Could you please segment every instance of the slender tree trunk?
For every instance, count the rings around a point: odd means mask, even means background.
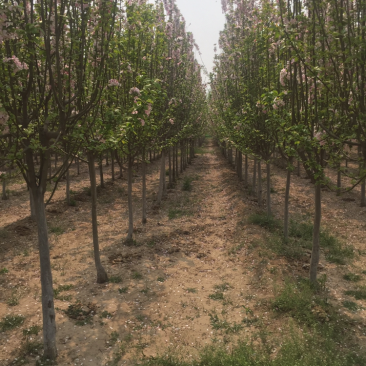
[[[147,213],[146,194],[146,156],[145,151],[143,148],[142,155],[142,224],[146,224],[147,220]]]
[[[301,166],[299,158],[297,161],[297,174],[300,178],[301,174]]]
[[[133,238],[133,208],[132,195],[132,191],[133,167],[133,160],[134,160],[132,156],[129,156],[128,159],[128,201],[129,221],[128,234],[126,240],[130,242]]]
[[[119,167],[119,178],[117,179],[122,179],[123,175],[123,165],[121,159],[119,158],[117,150],[115,152],[115,156],[117,163]]]
[[[248,157],[249,156],[245,155],[245,168],[244,181],[244,185],[247,186],[248,184]]]
[[[102,160],[102,156],[101,156],[99,161],[99,165],[100,179],[100,186],[101,188],[105,188],[104,181],[103,169]]]
[[[70,178],[69,169],[67,169],[66,176],[66,197],[67,205],[70,205]]]
[[[30,206],[31,218],[34,221],[36,221],[36,217],[35,204],[32,191],[29,187]]]
[[[360,205],[361,207],[365,207],[366,205],[365,188],[366,183],[366,179],[364,179],[361,184],[361,200]],[[362,163],[363,170],[365,170],[366,165],[366,161],[364,160]]]
[[[179,154],[179,150],[178,145],[177,143],[175,148],[176,152],[176,180],[178,180],[179,176],[179,158],[178,160]]]
[[[175,146],[173,146],[172,149],[172,179],[173,183],[177,182],[176,181],[176,153]]]
[[[91,199],[91,210],[92,222],[93,242],[94,256],[95,264],[97,272],[97,283],[104,283],[108,281],[108,276],[105,270],[102,265],[100,257],[99,241],[98,234],[97,209],[97,196],[95,164],[94,156],[92,152],[88,152],[89,164],[89,175],[90,179]]]
[[[258,204],[261,209],[262,206],[262,187],[261,164],[261,160],[258,160]]]
[[[315,285],[317,281],[317,270],[319,262],[320,254],[320,236],[321,214],[321,184],[317,183],[315,186],[315,214],[314,218],[313,239],[313,244],[311,257],[310,270],[310,282]]]
[[[77,175],[80,175],[80,162],[79,158],[76,158],[77,171]]]
[[[240,181],[244,180],[243,179],[243,175],[242,162],[242,153],[240,150],[238,153],[238,166],[237,164],[238,170],[238,176]]]
[[[44,200],[44,193],[42,188],[34,185],[30,190],[33,198],[38,232],[38,243],[40,259],[41,280],[42,298],[43,331],[44,358],[55,360],[57,356],[56,337],[56,326],[55,317],[52,273],[51,269],[50,254],[46,216]]]
[[[6,193],[6,179],[4,176],[2,179],[2,200],[7,200],[9,198]]]
[[[267,215],[270,216],[272,215],[271,208],[271,187],[270,170],[270,163],[268,162],[266,166],[267,174],[267,211]]]
[[[286,242],[288,241],[289,221],[289,203],[290,193],[291,175],[291,171],[289,167],[287,169],[287,174],[286,187],[285,194],[284,213],[284,241]]]
[[[106,151],[106,167],[110,166],[109,165],[109,158],[108,151]]]
[[[157,200],[157,204],[160,205],[163,197],[164,191],[164,186],[166,174],[165,171],[165,153],[163,149],[162,154],[161,162],[160,175],[159,188]]]
[[[171,153],[171,149],[170,146],[168,152],[169,168],[169,186],[167,187],[172,188],[172,181],[173,183],[172,174],[172,170]]]
[[[337,196],[340,196],[341,194],[341,186],[342,188],[341,179],[341,172],[340,167],[341,169],[341,164],[338,165],[337,180]]]
[[[184,153],[183,142],[181,142],[180,151],[181,149],[180,160],[180,173],[183,173],[184,167],[184,163],[183,161],[184,157]]]
[[[56,152],[55,154],[55,170],[57,170],[58,159],[58,155]]]
[[[256,190],[256,174],[257,160],[258,159],[254,158],[253,171],[252,189],[252,194],[255,194]]]
[[[111,150],[111,167],[112,181],[115,181],[115,170],[114,157],[113,150]]]

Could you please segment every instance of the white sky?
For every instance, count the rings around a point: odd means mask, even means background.
[[[221,0],[176,0],[177,5],[186,21],[186,30],[191,31],[200,49],[201,55],[201,59],[197,53],[196,56],[200,64],[203,62],[209,73],[212,71],[214,55],[214,44],[218,44],[219,32],[224,29],[225,17],[221,8]]]

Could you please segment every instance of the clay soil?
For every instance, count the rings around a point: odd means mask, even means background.
[[[103,167],[107,187],[99,191],[98,217],[102,262],[110,277],[110,283],[97,285],[92,248],[92,236],[88,174],[86,165],[81,165],[81,174],[77,176],[75,166],[71,171],[71,189],[76,206],[67,206],[65,202],[65,182],[61,183],[47,210],[54,284],[57,294],[55,301],[59,357],[57,365],[135,365],[143,358],[170,353],[189,359],[196,357],[205,345],[216,343],[232,347],[238,339],[250,338],[259,342],[258,329],[265,329],[275,337],[286,330],[287,318],[274,315],[268,305],[287,276],[307,276],[306,261],[290,261],[278,255],[264,255],[265,250],[254,244],[267,239],[265,230],[248,222],[248,217],[258,211],[258,205],[212,142],[208,140],[173,188],[169,189],[161,207],[156,207],[159,161],[148,164],[148,223],[141,225],[141,171],[136,167],[133,189],[135,228],[135,243],[125,244],[127,229],[127,183],[125,179],[111,180],[110,167]],[[36,325],[41,326],[40,277],[36,227],[30,218],[28,195],[25,184],[19,180],[10,186],[10,200],[0,202],[0,269],[8,269],[0,274],[0,320],[9,315],[22,314],[25,322],[14,329],[0,333],[0,365],[34,364],[38,351],[32,349],[32,355],[26,355],[25,343],[42,341],[41,333],[25,338],[22,331]],[[334,193],[325,191],[323,195],[323,226],[344,243],[353,245],[356,255],[353,260],[342,266],[327,262],[322,256],[322,274],[326,274],[329,298],[340,313],[348,317],[356,340],[361,344],[366,344],[366,305],[364,300],[356,300],[343,294],[348,289],[353,289],[356,285],[343,279],[343,275],[350,272],[361,275],[361,286],[366,284],[365,244],[366,208],[360,208],[357,190],[337,198]],[[291,193],[291,216],[313,216],[313,187],[309,180],[294,175]],[[278,219],[282,217],[286,171],[274,166],[272,172],[273,210]],[[354,300],[361,309],[352,313],[341,305],[344,300]],[[69,305],[76,306],[81,312],[70,316]],[[191,190],[181,190],[185,179],[190,181]]]

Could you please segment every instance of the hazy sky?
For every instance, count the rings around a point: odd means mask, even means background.
[[[186,21],[186,30],[192,32],[201,52],[202,61],[197,53],[197,58],[200,63],[203,62],[209,72],[212,72],[214,53],[214,44],[218,44],[219,32],[224,29],[225,17],[221,9],[221,0],[175,0],[180,10]]]

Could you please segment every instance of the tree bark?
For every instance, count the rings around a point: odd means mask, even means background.
[[[341,172],[340,167],[341,169],[341,164],[338,165],[337,180],[337,194],[335,195],[340,196],[341,194],[341,185],[342,187],[341,180]]]
[[[44,198],[44,193],[42,187],[36,186],[35,184],[30,190],[33,198],[38,232],[38,241],[40,260],[42,299],[43,331],[44,357],[53,360],[57,358],[56,335],[56,328],[54,304],[53,291],[53,284],[51,267],[47,225]]]
[[[176,155],[175,153],[176,157],[176,180],[178,180],[179,176],[179,162],[178,155],[179,157],[178,150],[179,152],[178,145],[177,143],[175,148],[176,152]]]
[[[262,188],[261,165],[261,160],[258,160],[258,197],[258,204],[261,209],[262,206]]]
[[[245,168],[244,181],[244,185],[247,186],[248,184],[248,157],[249,156],[245,155]]]
[[[101,188],[105,188],[104,181],[103,169],[102,160],[102,156],[101,156],[99,161],[99,165],[100,179],[100,186]]]
[[[161,164],[160,173],[159,188],[157,200],[157,204],[160,205],[163,197],[164,191],[164,185],[166,173],[165,172],[165,154],[164,150],[162,151]]]
[[[287,174],[286,187],[285,194],[284,213],[284,241],[286,242],[288,241],[289,221],[289,203],[290,193],[291,175],[291,171],[289,167],[287,169]]]
[[[317,271],[319,262],[320,254],[320,236],[321,214],[321,184],[316,182],[315,189],[315,213],[314,217],[313,238],[313,242],[311,258],[310,269],[310,282],[315,285],[317,281]]]
[[[4,176],[2,179],[2,200],[7,200],[9,198],[6,193],[6,179]]]
[[[243,180],[243,176],[242,161],[242,153],[240,150],[238,153],[238,162],[237,167],[239,180],[241,181]]]
[[[272,215],[271,208],[271,187],[270,170],[270,163],[268,162],[266,166],[267,172],[267,208],[267,215],[270,216]]]
[[[258,159],[254,158],[253,171],[252,189],[252,194],[255,194],[256,190],[256,174],[257,160]]]
[[[173,146],[172,149],[172,180],[174,184],[176,181],[176,161],[175,146]]]
[[[66,197],[67,205],[70,205],[70,182],[69,169],[67,169],[66,176]]]
[[[89,151],[88,155],[89,165],[89,171],[91,194],[91,201],[92,203],[91,208],[92,222],[93,242],[94,256],[95,264],[97,272],[97,283],[103,283],[108,282],[108,276],[102,265],[100,257],[99,241],[98,234],[97,211],[97,196],[96,181],[95,162],[93,153]]]
[[[171,149],[170,146],[168,152],[169,168],[169,186],[167,187],[172,188],[172,181],[173,183],[172,176],[172,170],[171,153]]]
[[[128,205],[129,219],[128,234],[126,240],[130,242],[133,238],[133,210],[132,193],[132,189],[133,169],[133,160],[134,160],[132,156],[129,156],[128,159]]]
[[[112,181],[115,181],[115,170],[114,157],[113,150],[111,150],[111,167]]]
[[[184,167],[184,155],[183,150],[184,152],[183,143],[184,142],[181,142],[180,151],[181,152],[180,157],[180,173],[183,173]]]
[[[145,149],[143,149],[142,154],[142,224],[146,224],[147,220],[146,193],[146,158]]]

